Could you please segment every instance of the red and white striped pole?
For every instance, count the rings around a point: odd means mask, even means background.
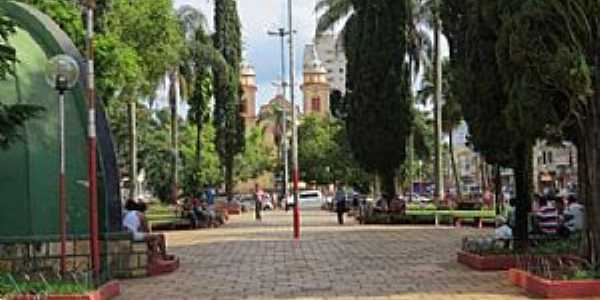
[[[96,121],[95,114],[96,116],[96,100],[94,66],[94,16],[96,0],[87,0],[86,9],[86,21],[87,25],[86,44],[86,60],[87,64],[86,73],[86,94],[88,105],[88,177],[89,185],[88,189],[89,211],[89,217],[90,253],[94,278],[97,280],[100,278],[100,258],[99,239],[98,216],[97,181]]]
[[[293,32],[294,32],[293,25],[293,0],[288,0],[288,5],[289,37],[289,49],[290,71],[290,94],[292,110],[292,165],[293,187],[293,194],[294,204],[293,219],[294,237],[296,240],[300,239],[300,205],[298,197],[299,168],[298,165],[298,142],[297,119],[297,113],[295,101],[295,54]]]

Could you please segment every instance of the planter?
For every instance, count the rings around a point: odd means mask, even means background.
[[[84,294],[58,295],[49,295],[42,299],[53,300],[105,300],[114,298],[120,294],[120,285],[118,281],[111,281],[101,286],[96,290],[88,292]],[[17,296],[11,299],[20,300],[30,300],[41,299],[40,296],[34,295],[20,295],[22,296]]]
[[[600,280],[550,280],[542,278],[520,269],[510,269],[508,273],[509,280],[514,284],[524,289],[529,293],[546,298],[577,298],[600,297]]]
[[[480,271],[499,271],[508,270],[517,266],[517,257],[512,255],[490,255],[484,256],[466,252],[462,251],[457,253],[457,261],[462,264],[467,266],[472,269]]]

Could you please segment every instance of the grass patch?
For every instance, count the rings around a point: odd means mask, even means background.
[[[93,290],[93,287],[89,285],[76,282],[57,280],[46,280],[41,274],[37,280],[33,280],[25,276],[25,279],[17,279],[9,274],[0,274],[0,297],[7,297],[17,295],[48,295],[52,294],[57,295],[63,295],[82,294]]]

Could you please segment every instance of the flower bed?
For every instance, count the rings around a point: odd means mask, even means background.
[[[600,280],[551,280],[539,277],[527,271],[519,269],[510,269],[508,273],[509,280],[514,284],[524,289],[529,293],[546,298],[577,298],[600,297]]]
[[[513,255],[506,255],[502,254],[496,255],[485,255],[487,256],[461,251],[457,253],[457,261],[462,264],[467,266],[472,269],[480,271],[499,271],[508,270],[517,266],[517,256]]]
[[[20,300],[33,300],[37,299],[58,300],[105,300],[114,298],[120,294],[120,284],[116,281],[111,281],[99,287],[98,289],[85,292],[72,293],[66,294],[53,294],[51,293],[47,295],[46,294],[42,295],[39,294],[35,295],[20,295],[12,297],[11,299]]]

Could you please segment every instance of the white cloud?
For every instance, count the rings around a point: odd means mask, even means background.
[[[243,39],[245,51],[245,57],[249,63],[255,66],[259,88],[257,105],[263,105],[274,96],[276,88],[270,83],[280,77],[280,41],[276,38],[267,35],[267,31],[283,26],[287,29],[287,0],[238,0],[238,9],[242,24]],[[297,32],[295,39],[296,74],[301,74],[303,52],[305,44],[310,43],[314,33],[316,20],[313,8],[315,4],[314,0],[297,1],[293,2],[294,16],[294,27]],[[186,4],[199,8],[207,17],[212,28],[213,20],[214,0],[174,0],[177,7]],[[302,97],[299,89],[297,89],[296,98],[299,104]],[[302,78],[296,75],[296,81],[300,82]],[[286,65],[287,63],[287,52],[286,54]]]

